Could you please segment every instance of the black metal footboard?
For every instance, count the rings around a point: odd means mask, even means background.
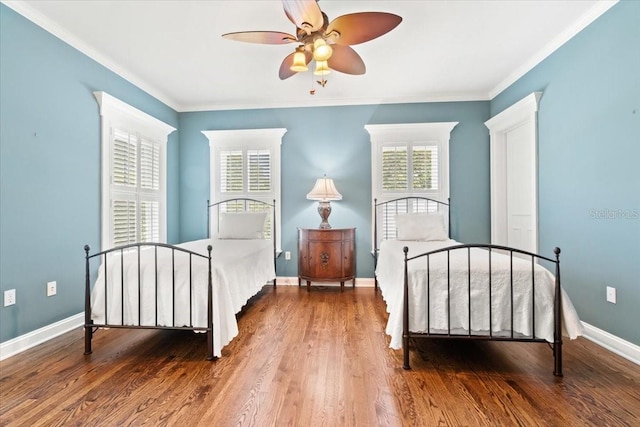
[[[548,342],[536,334],[536,291],[536,286],[543,286],[536,282],[536,269],[543,268],[536,264],[540,261],[546,261],[555,265],[555,277],[553,283],[553,305],[547,308],[552,311],[553,321],[553,342],[549,344],[553,351],[555,376],[562,376],[562,297],[560,275],[559,247],[554,249],[555,259],[549,258],[529,252],[504,246],[485,244],[462,244],[443,248],[409,257],[409,248],[404,246],[404,301],[403,324],[403,369],[410,369],[409,354],[409,343],[412,338],[434,338],[534,342]],[[479,281],[478,276],[474,276],[476,270],[472,270],[471,252],[474,247],[488,252],[487,261],[488,265],[481,267],[485,273],[480,282],[488,288],[488,331],[479,332],[472,327],[472,307],[478,300],[478,294],[472,295],[472,283],[476,286]],[[410,324],[410,301],[412,297],[410,284],[409,265],[419,259],[423,260],[420,268],[426,268],[426,327],[422,324],[419,332],[410,330],[415,326]],[[510,288],[498,288],[503,292],[501,296],[509,294],[510,327],[505,328],[508,332],[495,333],[492,323],[492,303],[498,302],[492,291],[492,278],[495,272],[502,275]],[[518,287],[526,286],[524,292],[531,295],[531,315],[527,322],[531,334],[514,333],[514,314],[524,309],[514,296],[514,277],[518,274]],[[431,287],[436,268],[439,275],[439,295],[446,295],[446,328],[433,328],[431,324],[430,298],[435,299]],[[452,291],[454,287],[458,293],[456,297],[468,311],[468,324],[457,328],[452,328]],[[452,257],[455,257],[457,266],[466,254],[467,267],[456,270],[452,268]],[[503,258],[496,258],[502,266],[498,268],[491,263],[494,256]],[[527,271],[529,267],[523,268],[524,263],[530,263],[530,275]],[[518,265],[518,271],[514,270],[514,260]],[[467,293],[460,298],[460,289]],[[442,279],[443,271],[446,275],[446,280]],[[483,282],[488,276],[488,284]],[[478,261],[474,254],[474,262]],[[526,283],[530,276],[530,283]]]
[[[158,329],[189,330],[207,332],[207,360],[214,360],[213,349],[213,301],[211,244],[206,248],[209,254],[205,255],[179,247],[160,243],[136,243],[113,248],[90,255],[90,247],[85,245],[86,262],[85,301],[85,354],[92,354],[92,338],[97,328]],[[206,327],[194,326],[194,297],[195,287],[193,265],[195,259],[206,259],[208,263],[207,285]],[[159,300],[159,286],[160,266],[166,266],[166,262],[170,262],[171,286],[173,293],[171,299],[173,324],[158,324],[158,308],[161,304]],[[92,317],[91,292],[91,269],[90,262],[93,258],[100,260],[102,265],[102,282],[95,285],[105,287],[99,290],[104,292],[104,322],[95,322]],[[179,268],[187,268],[180,273],[188,274],[189,300],[188,308],[190,322],[185,325],[176,325],[176,275]],[[153,293],[155,297],[155,323],[150,325],[141,323],[143,296],[142,275],[144,270],[152,271],[155,282]],[[116,295],[111,296],[109,290],[109,261],[119,263],[118,273],[120,277],[119,302]],[[132,304],[126,300],[125,294],[137,294],[137,320],[125,319],[125,304]],[[120,304],[120,319],[109,319],[109,308],[112,304]],[[188,257],[188,266],[176,266],[176,254]],[[137,273],[137,280],[125,280],[126,273],[133,267]],[[164,259],[159,262],[158,249],[170,252],[170,261]],[[150,259],[142,260],[143,252]]]

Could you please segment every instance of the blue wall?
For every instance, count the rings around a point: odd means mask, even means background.
[[[562,247],[562,281],[583,321],[636,344],[640,343],[640,236],[640,1],[622,1],[490,102],[492,116],[534,91],[543,91],[539,113],[539,216],[540,246],[542,253],[556,246]],[[605,289],[607,285],[617,288],[617,305],[605,302]]]
[[[0,308],[0,341],[5,341],[76,314],[83,310],[84,245],[88,243],[94,248],[100,248],[100,127],[99,108],[92,91],[103,90],[177,128],[178,116],[176,112],[40,28],[4,5],[0,5],[0,291],[16,289],[17,305]],[[169,189],[168,236],[173,242],[178,239],[177,161],[178,151],[178,134],[174,131],[168,146],[169,167],[168,174]],[[57,296],[46,297],[46,282],[57,280]]]
[[[17,305],[0,308],[0,338],[2,342],[82,312],[83,244],[99,247],[100,132],[98,106],[91,92],[105,91],[179,129],[169,137],[168,156],[168,238],[171,243],[203,237],[207,229],[204,202],[209,196],[209,148],[201,130],[287,127],[282,148],[282,246],[295,256],[291,261],[279,260],[278,275],[296,276],[296,227],[316,227],[319,220],[314,203],[304,198],[316,178],[326,173],[334,178],[345,199],[333,204],[332,226],[358,227],[358,277],[372,277],[371,240],[370,143],[365,124],[458,121],[451,140],[451,187],[454,237],[462,241],[489,241],[489,139],[483,122],[533,91],[543,91],[539,117],[540,148],[540,248],[562,247],[563,282],[584,321],[640,345],[637,308],[640,303],[640,221],[633,212],[640,212],[640,178],[636,167],[640,154],[640,2],[622,1],[491,102],[433,103],[339,107],[178,113],[7,8],[0,4],[0,291],[17,288]],[[618,305],[604,303],[604,284],[618,288]],[[58,295],[47,299],[44,285],[51,280],[58,280]],[[310,132],[312,122],[321,124]]]
[[[452,229],[454,237],[462,241],[486,242],[490,239],[489,180],[489,141],[487,128],[482,124],[489,118],[489,102],[457,102],[453,103],[437,103],[256,110],[244,110],[180,113],[180,189],[181,240],[192,240],[206,235],[206,212],[203,208],[209,196],[209,141],[200,131],[207,130],[257,128],[287,128],[281,148],[282,160],[282,251],[292,251],[291,261],[278,260],[277,272],[279,276],[297,276],[297,227],[317,227],[320,221],[317,211],[317,202],[307,200],[306,196],[317,178],[325,174],[333,178],[343,197],[341,201],[332,203],[331,223],[334,228],[357,227],[357,277],[373,277],[372,241],[371,150],[370,136],[363,127],[368,124],[459,121],[452,132],[450,146],[450,189],[452,197]]]

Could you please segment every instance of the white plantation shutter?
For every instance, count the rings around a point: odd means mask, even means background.
[[[112,226],[113,232],[113,244],[116,246],[123,245],[135,241],[137,233],[136,226],[136,200],[114,200],[112,204],[112,214],[113,222]]]
[[[248,198],[271,204],[275,201],[275,224],[270,214],[265,232],[270,236],[274,229],[280,229],[280,157],[282,138],[287,129],[281,128],[271,128],[269,129],[250,129],[210,130],[201,132],[209,139],[210,146],[211,194],[210,202],[214,203],[237,198]],[[266,205],[248,202],[245,208],[250,211],[270,210]],[[235,207],[233,203],[225,203],[227,212],[232,212],[236,209],[244,210],[245,202],[239,202]],[[217,219],[216,215],[211,215],[209,226],[213,229],[217,229]],[[276,244],[280,248],[280,235],[276,232],[275,236]]]
[[[428,192],[438,190],[438,145],[415,145],[408,143],[401,145],[391,145],[382,147],[380,166],[380,177],[383,192],[398,193]]]
[[[417,196],[446,201],[449,197],[449,144],[452,131],[458,122],[435,122],[431,123],[377,124],[364,126],[371,136],[372,150],[372,195],[378,202],[411,196]]]
[[[396,220],[395,219],[396,215],[410,212],[408,203],[405,199],[404,201],[398,201],[398,203],[385,205],[382,210],[380,229],[379,231],[383,231],[384,235],[381,236],[384,240],[389,239],[395,239],[397,236]]]
[[[219,167],[220,175],[220,191],[223,193],[231,193],[229,192],[239,193],[243,191],[244,187],[244,179],[243,152],[240,150],[226,150],[220,152],[220,163]]]
[[[140,147],[140,174],[141,188],[151,190],[160,190],[160,150],[161,148],[159,143],[142,137]]]
[[[378,203],[408,197],[421,197],[446,202],[449,197],[449,145],[452,131],[458,122],[434,122],[429,123],[373,124],[364,126],[371,137],[372,197]],[[435,204],[413,199],[411,201],[397,202],[378,208],[377,236],[379,245],[381,239],[396,239],[396,226],[395,219],[397,214],[416,212],[434,212],[438,209]]]
[[[382,187],[383,191],[406,191],[408,188],[408,158],[406,146],[388,146],[382,149],[381,175],[382,181]]]
[[[156,201],[140,201],[139,220],[139,224],[140,228],[139,239],[140,242],[159,242],[160,238],[160,220],[159,216],[160,210],[160,204]]]
[[[248,150],[247,154],[248,162],[247,168],[248,176],[248,192],[271,192],[271,156],[269,150]]]
[[[416,190],[438,190],[438,146],[414,146],[412,149],[412,188]]]
[[[121,185],[129,187],[135,187],[137,178],[137,149],[138,145],[135,135],[132,135],[127,132],[115,129],[113,133],[112,160],[112,167],[113,179],[112,181],[114,185]]]
[[[161,201],[163,197],[161,186],[162,148],[160,143],[151,139],[120,129],[113,129],[112,152],[111,151],[112,178],[111,195],[112,245],[121,245],[139,242],[159,242],[161,238]]]
[[[272,158],[270,150],[239,150],[221,150],[219,156],[219,189],[220,193],[237,193],[239,196],[250,197],[256,193],[269,193],[273,192],[272,183]]]
[[[102,91],[93,92],[100,107],[101,133],[101,184],[100,188],[101,214],[101,246],[103,250],[118,245],[147,241],[166,242],[167,189],[166,182],[166,153],[168,137],[176,128]]]

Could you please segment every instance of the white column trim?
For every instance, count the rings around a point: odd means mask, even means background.
[[[210,170],[210,192],[209,199],[211,203],[215,202],[219,202],[218,198],[216,181],[217,170],[218,166],[214,146],[219,148],[224,147],[231,147],[256,148],[260,149],[268,146],[274,150],[273,164],[273,168],[280,172],[272,176],[274,193],[273,196],[276,202],[275,211],[276,221],[275,225],[277,230],[275,237],[277,250],[281,251],[282,230],[281,225],[282,221],[281,208],[282,204],[281,187],[281,176],[282,172],[281,163],[281,152],[282,138],[288,130],[285,128],[265,128],[261,129],[241,129],[219,130],[204,130],[200,132],[206,136],[209,142],[210,154],[209,152]],[[207,225],[213,229],[213,223]],[[214,220],[213,216],[210,221]]]
[[[364,129],[370,134],[370,141],[376,151],[381,144],[392,142],[410,142],[430,140],[438,141],[441,151],[439,160],[440,168],[440,175],[439,179],[441,187],[439,191],[439,198],[445,201],[450,197],[449,156],[450,135],[452,130],[460,122],[427,122],[421,123],[377,124],[364,125]],[[379,158],[377,152],[372,152],[372,194],[375,196],[379,194],[381,185],[378,179],[377,174]]]
[[[490,179],[491,201],[491,242],[495,244],[506,244],[507,240],[505,225],[507,221],[506,178],[506,136],[509,131],[520,126],[529,121],[533,122],[533,130],[531,151],[533,150],[532,156],[535,160],[534,174],[531,191],[534,198],[533,202],[533,223],[534,247],[532,252],[537,252],[539,244],[538,227],[538,187],[537,183],[538,169],[537,143],[538,139],[537,113],[539,109],[539,103],[543,92],[533,92],[484,123],[490,131]]]
[[[163,191],[160,202],[164,210],[161,214],[160,223],[160,240],[164,242],[167,236],[167,184],[166,180],[167,168],[167,157],[166,153],[168,137],[176,128],[146,113],[103,91],[92,92],[100,108],[101,130],[101,194],[100,198],[101,202],[100,210],[101,214],[101,246],[103,250],[112,245],[111,214],[109,207],[111,203],[111,149],[112,127],[121,126],[130,131],[134,131],[161,143],[161,187]]]

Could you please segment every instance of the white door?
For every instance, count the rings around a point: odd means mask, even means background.
[[[537,211],[537,113],[539,100],[542,94],[536,91],[484,123],[490,129],[491,187],[491,240],[493,244],[504,245],[536,253],[538,249]]]
[[[506,242],[507,246],[513,247],[533,252],[537,249],[535,243],[536,239],[534,235],[535,224],[534,203],[537,196],[532,193],[535,189],[534,180],[536,175],[535,171],[536,161],[531,139],[533,122],[528,121],[523,124],[505,133],[506,144],[506,232]]]

